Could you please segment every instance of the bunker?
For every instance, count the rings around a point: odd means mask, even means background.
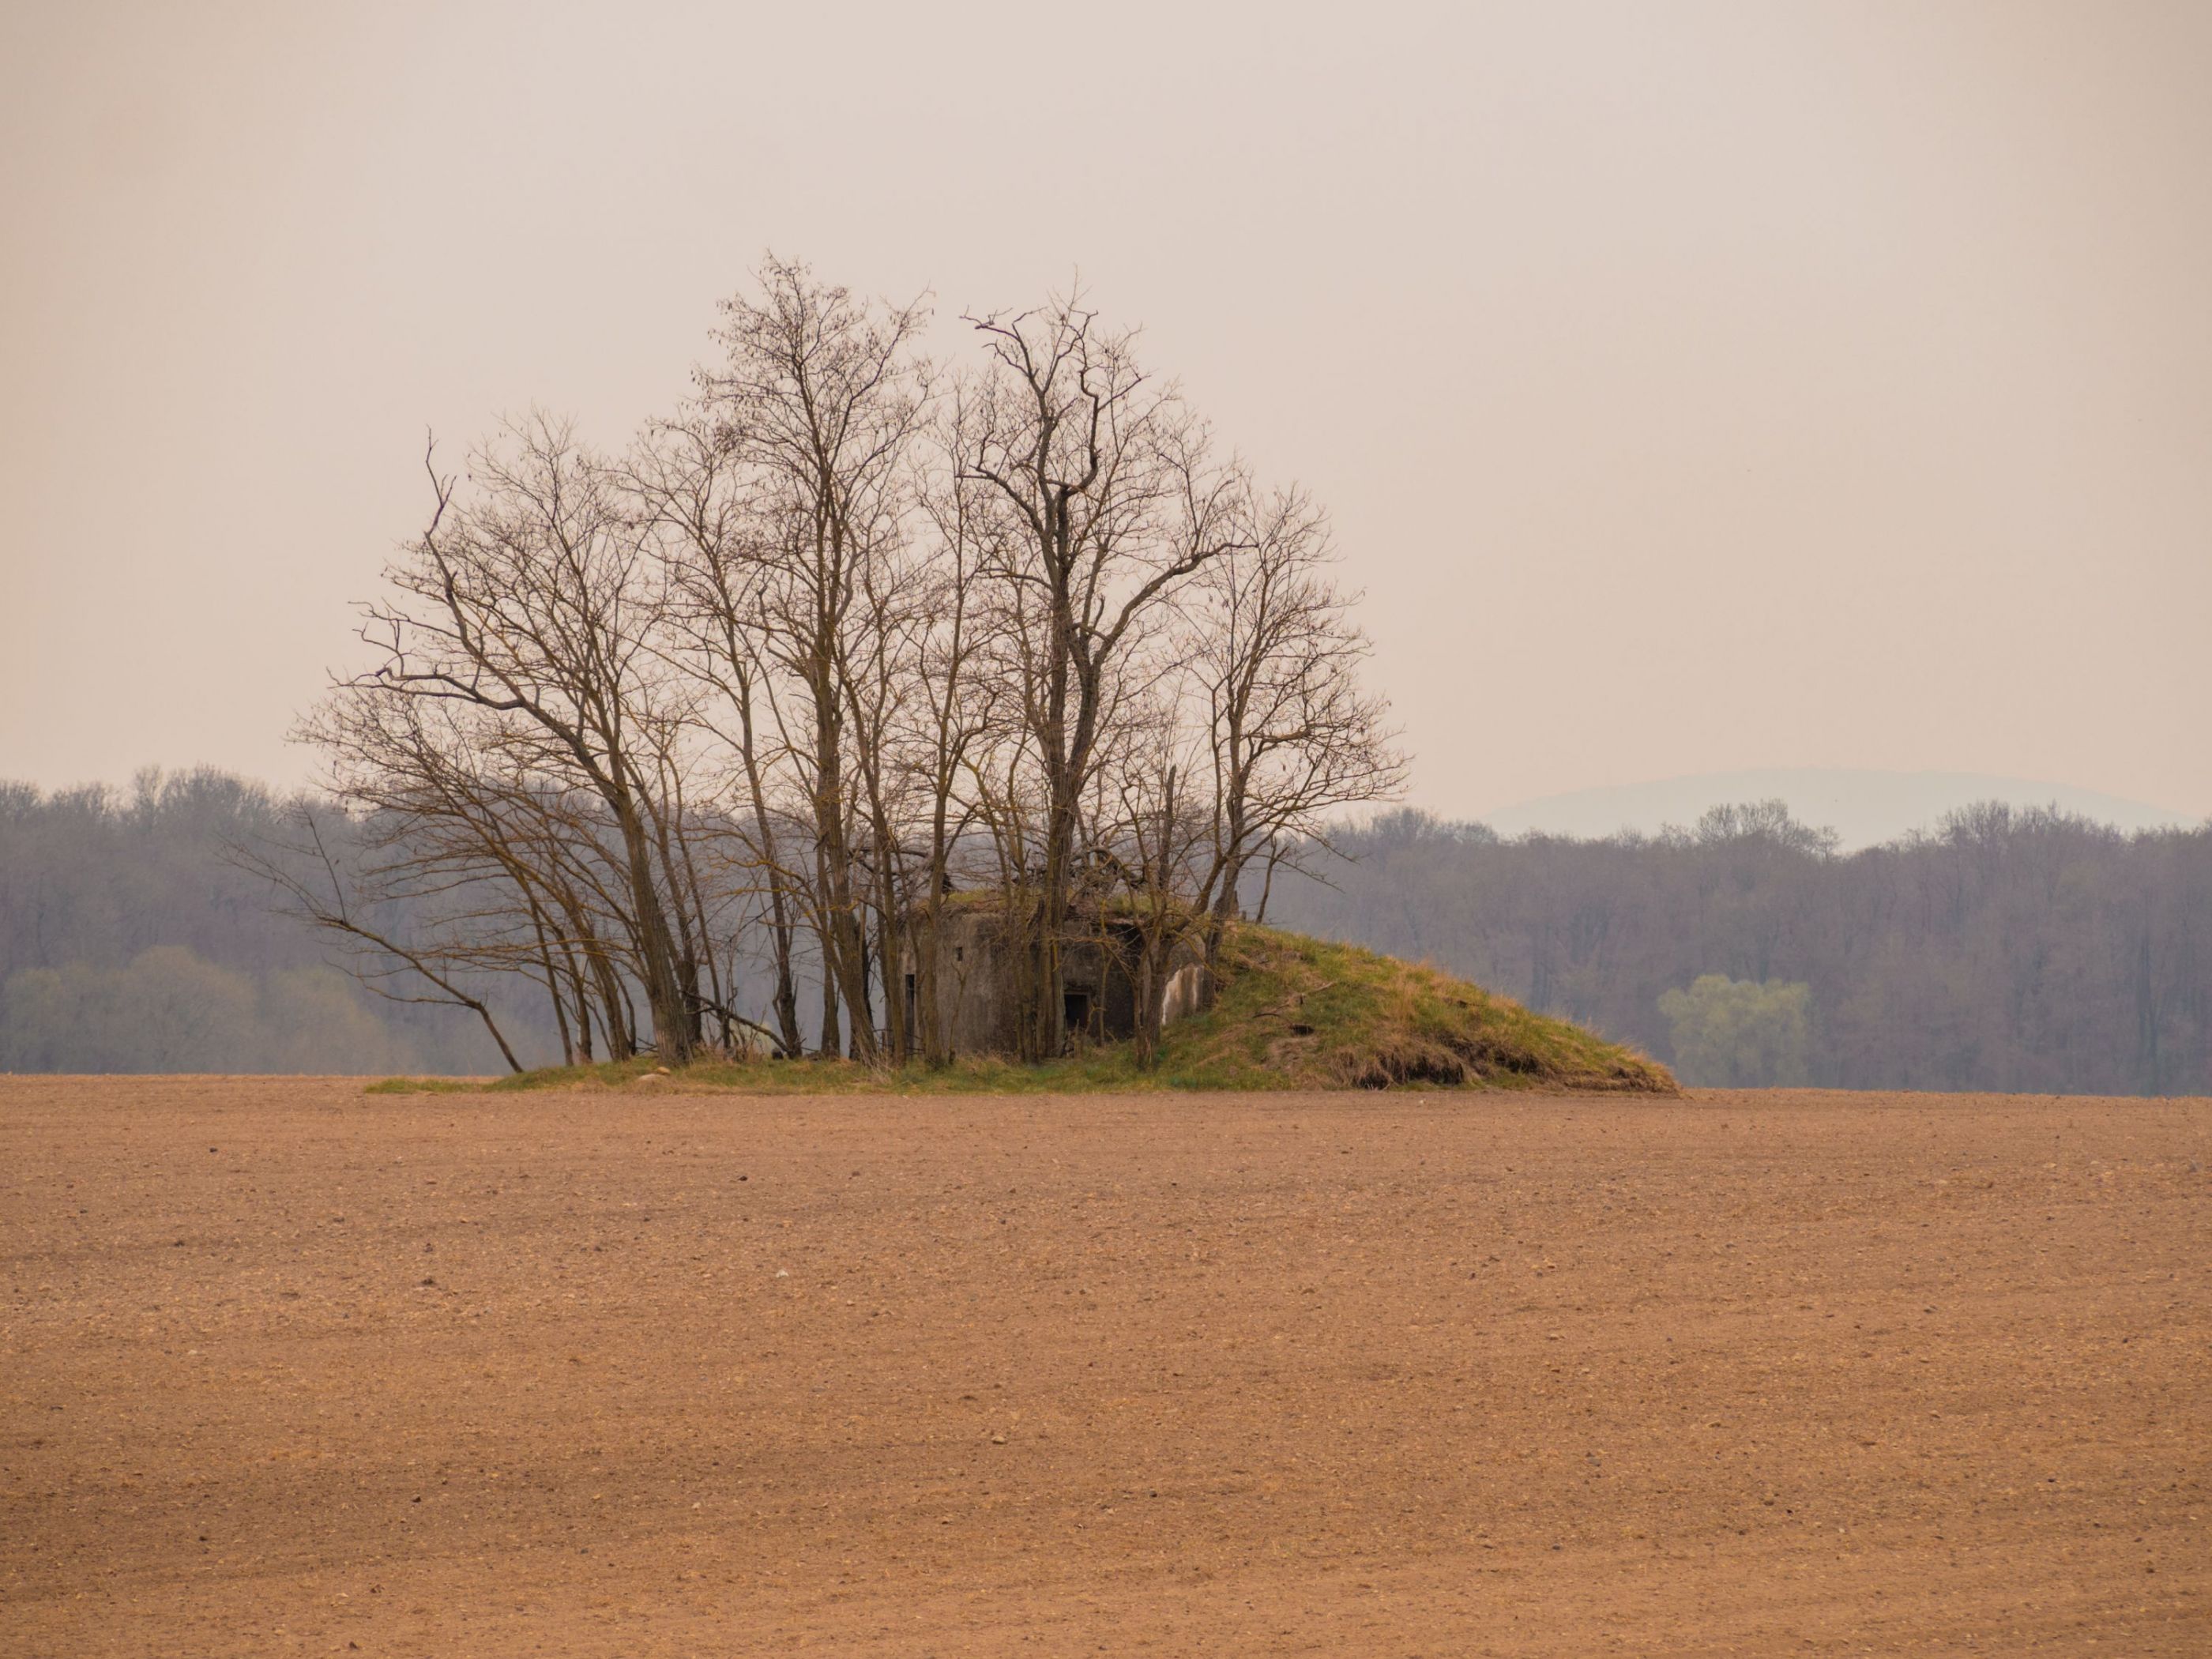
[[[947,905],[936,925],[940,1030],[946,1048],[954,1054],[1017,1053],[1023,965],[997,908],[977,904]],[[1128,921],[1091,917],[1060,946],[1063,1050],[1133,1037],[1137,1026],[1138,929]],[[1186,942],[1174,948],[1160,991],[1164,1026],[1200,1011],[1211,1000],[1212,981],[1200,949]],[[913,945],[908,945],[901,958],[908,1007],[915,1007],[919,985]]]

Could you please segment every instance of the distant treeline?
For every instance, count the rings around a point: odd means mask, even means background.
[[[1768,804],[1717,809],[1691,830],[1601,841],[1498,836],[1486,828],[1399,811],[1344,831],[1317,878],[1279,869],[1267,897],[1267,921],[1438,964],[1647,1049],[1697,1081],[2053,1092],[2212,1093],[2212,829],[2130,836],[2064,814],[1982,805],[1899,842],[1841,857],[1830,836]],[[257,785],[206,771],[52,793],[0,783],[0,1071],[497,1072],[502,1064],[480,1025],[462,1010],[386,1000],[331,964],[325,938],[279,911],[281,895],[230,849],[276,845],[288,834],[285,803]],[[558,1038],[516,998],[499,1008],[526,1062],[557,1060]]]
[[[495,1072],[504,1068],[481,1026],[446,1009],[393,1001],[372,994],[326,960],[326,941],[277,909],[278,896],[267,878],[234,866],[228,849],[265,846],[277,837],[285,805],[261,787],[206,770],[170,776],[145,773],[126,792],[94,786],[46,794],[27,785],[0,782],[0,1072]]]
[[[2212,828],[2129,836],[2066,814],[1984,805],[1954,813],[1928,832],[1842,857],[1831,834],[1795,823],[1781,802],[1715,809],[1692,830],[1590,842],[1534,836],[1502,840],[1486,828],[1396,811],[1340,837],[1349,860],[1317,866],[1328,882],[1279,875],[1268,920],[1437,963],[1546,1011],[1562,1013],[1678,1064],[1693,1081],[1801,1081],[1846,1087],[2166,1094],[2212,1092]]]

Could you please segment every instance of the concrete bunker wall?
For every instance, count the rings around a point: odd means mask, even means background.
[[[946,910],[937,927],[941,1030],[947,1048],[953,1054],[1011,1054],[1018,1050],[1018,965],[999,913],[978,907]],[[1136,988],[1127,963],[1134,956],[1133,930],[1129,923],[1106,922],[1111,945],[1094,936],[1073,939],[1061,948],[1062,1029],[1066,1046],[1128,1039],[1136,1030]],[[1200,951],[1183,944],[1173,952],[1161,997],[1164,1024],[1198,1013],[1211,1000],[1211,979]],[[911,945],[901,962],[910,996],[917,987]]]

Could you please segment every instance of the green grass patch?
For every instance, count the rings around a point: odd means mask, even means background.
[[[1662,1066],[1563,1019],[1543,1016],[1425,964],[1407,963],[1361,948],[1240,924],[1224,939],[1215,1006],[1168,1029],[1157,1067],[1140,1070],[1131,1043],[1115,1043],[1033,1066],[999,1057],[963,1057],[945,1066],[867,1067],[839,1059],[703,1060],[670,1075],[651,1056],[592,1066],[545,1068],[477,1086],[444,1079],[391,1079],[371,1087],[374,1093],[480,1087],[495,1092],[548,1089],[698,1087],[757,1094],[1049,1094],[1169,1091],[1272,1091],[1401,1087],[1674,1093],[1676,1083]]]
[[[367,1085],[365,1093],[378,1095],[469,1092],[478,1091],[483,1085],[472,1079],[441,1077],[390,1077]]]

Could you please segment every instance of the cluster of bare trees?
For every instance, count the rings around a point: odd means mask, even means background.
[[[951,368],[925,355],[923,309],[870,303],[773,258],[723,313],[715,360],[682,405],[618,453],[594,451],[564,421],[533,415],[476,448],[461,477],[431,470],[435,512],[366,614],[378,665],[339,684],[307,723],[350,819],[347,856],[289,865],[295,898],[412,994],[485,1009],[482,975],[518,973],[538,983],[571,1058],[716,1048],[943,1060],[937,923],[946,903],[990,902],[1007,939],[1027,1058],[1061,1045],[1060,952],[1111,914],[1139,992],[1141,1048],[1157,1047],[1158,988],[1176,950],[1213,945],[1255,876],[1343,805],[1392,795],[1403,774],[1380,701],[1357,684],[1365,644],[1336,585],[1328,520],[1302,490],[1267,488],[1079,300],[966,319],[975,349]],[[362,923],[399,908],[404,930]]]

